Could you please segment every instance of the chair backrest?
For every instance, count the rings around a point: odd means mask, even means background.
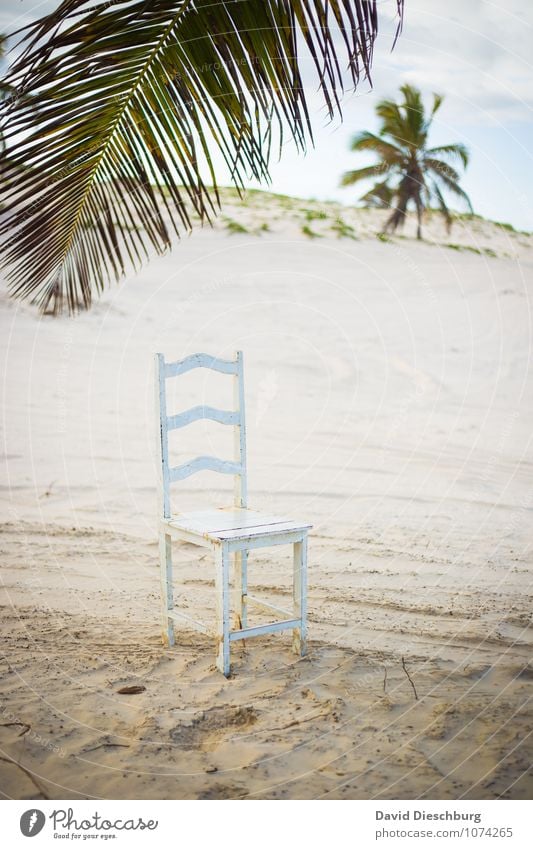
[[[170,518],[170,484],[184,479],[201,470],[206,470],[235,475],[234,504],[238,507],[247,507],[246,443],[243,368],[243,351],[237,351],[233,360],[227,360],[216,358],[204,353],[194,354],[176,362],[166,362],[162,353],[155,353],[156,389],[156,421],[159,456],[160,509],[163,517]],[[234,376],[234,411],[225,411],[206,406],[197,406],[176,415],[167,415],[166,392],[166,380],[183,374],[195,368],[206,368]],[[168,435],[169,431],[189,424],[200,419],[208,419],[234,427],[234,459],[229,461],[210,456],[199,456],[187,463],[174,467],[169,466]]]

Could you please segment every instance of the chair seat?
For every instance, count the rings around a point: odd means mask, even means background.
[[[180,531],[199,536],[214,542],[218,542],[297,531],[307,532],[313,525],[247,509],[231,507],[175,514],[168,519],[163,520],[165,526],[171,530]]]

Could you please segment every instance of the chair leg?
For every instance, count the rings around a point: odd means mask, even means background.
[[[172,565],[171,536],[160,531],[159,538],[160,568],[161,590],[161,603],[162,607],[161,614],[162,634],[163,644],[173,646],[175,642],[174,631],[174,622],[168,617],[168,612],[173,609]]]
[[[300,627],[293,629],[293,651],[300,656],[304,656],[307,651],[307,538],[308,536],[304,536],[301,541],[294,543],[293,572],[293,592],[294,618],[300,620]]]
[[[229,628],[229,554],[225,546],[221,545],[216,551],[215,576],[216,600],[216,622],[217,648],[216,665],[220,672],[228,678],[230,671],[230,651]]]
[[[247,551],[236,551],[234,555],[235,575],[235,589],[234,593],[235,601],[234,605],[235,611],[235,630],[247,627]]]

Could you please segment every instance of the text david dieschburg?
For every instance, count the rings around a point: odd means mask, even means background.
[[[448,810],[440,812],[429,812],[417,810],[411,810],[391,812],[376,810],[376,820],[395,821],[441,821],[445,820],[452,821],[469,821],[478,824],[481,822],[481,813],[450,811]]]

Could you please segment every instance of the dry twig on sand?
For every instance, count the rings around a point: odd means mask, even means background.
[[[330,706],[324,711],[320,711],[302,718],[303,719],[294,719],[287,723],[279,726],[270,727],[265,729],[257,729],[261,733],[284,730],[313,720],[323,718],[331,714],[331,708]]]
[[[82,754],[85,754],[89,752],[95,751],[101,748],[111,747],[116,748],[116,747],[125,748],[130,748],[130,744],[126,744],[109,742],[104,742],[102,743],[84,750]]]
[[[402,666],[407,677],[412,687],[414,694],[416,700],[419,700],[415,685],[406,667],[405,660],[403,656],[402,657]]]
[[[13,722],[0,723],[0,727],[5,727],[18,726],[22,728],[18,735],[19,737],[24,735],[31,729],[30,725],[22,722],[16,721],[11,721]]]
[[[49,799],[50,797],[48,795],[33,775],[32,773],[15,760],[0,755],[0,760],[5,762],[16,766],[25,773],[37,789],[44,799]]]

